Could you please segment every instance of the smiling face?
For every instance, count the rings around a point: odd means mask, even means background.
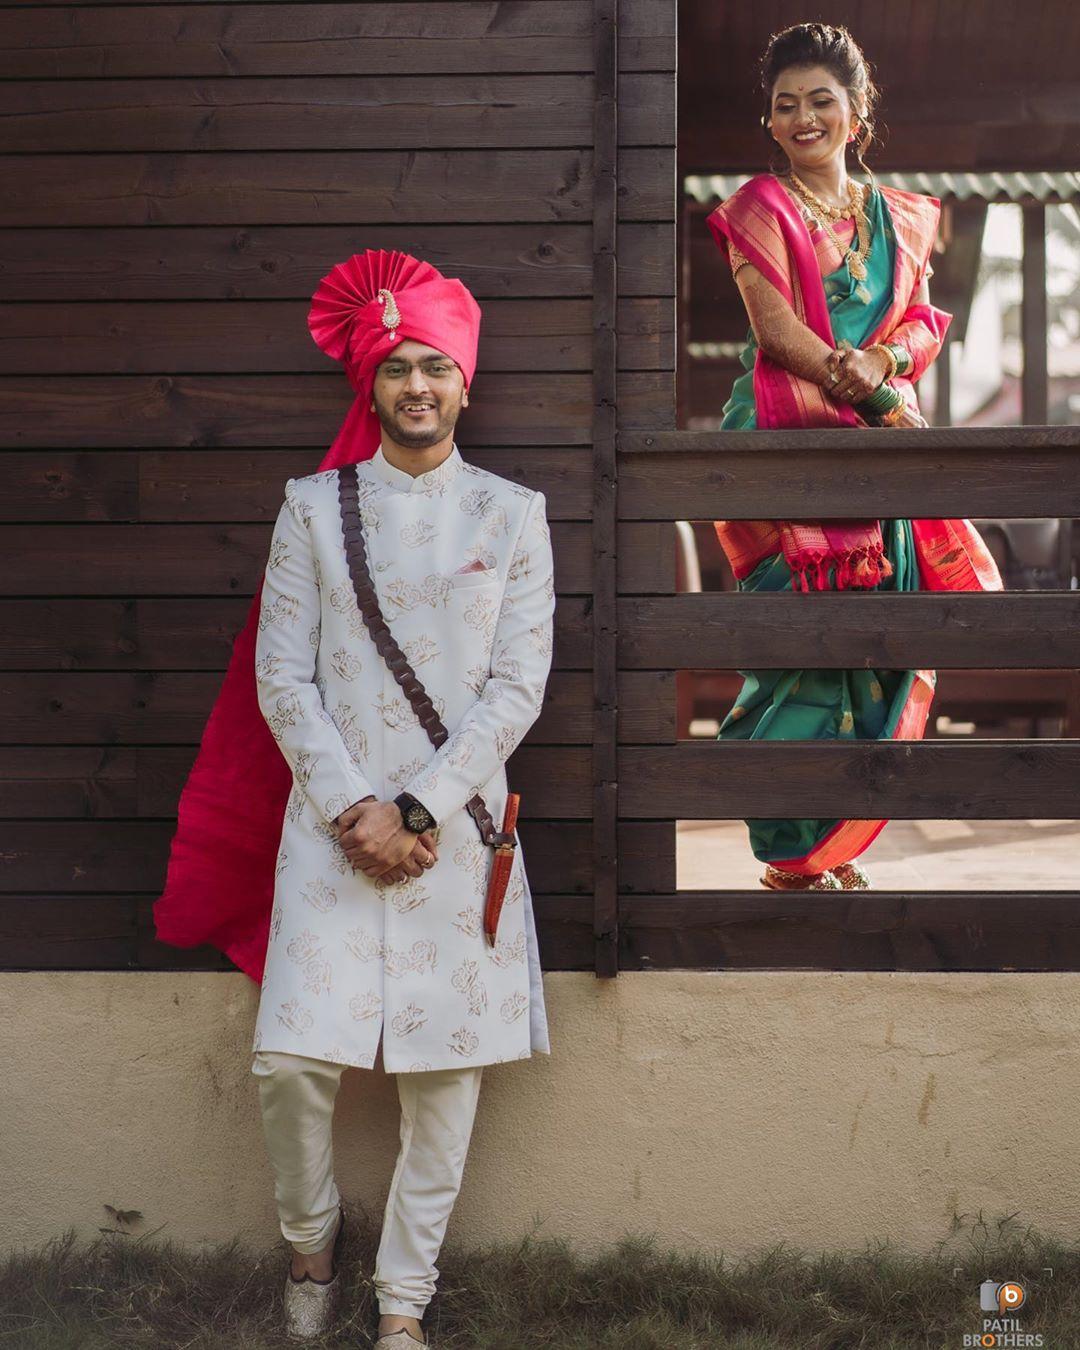
[[[791,67],[781,72],[773,87],[770,113],[769,130],[788,157],[796,173],[801,169],[821,169],[837,158],[843,159],[849,134],[858,128],[858,110],[853,106],[848,92],[827,68],[820,66]]]
[[[433,348],[412,340],[405,340],[377,367],[372,394],[374,407],[384,431],[397,445],[410,449],[428,449],[451,436],[461,411],[469,402],[462,371],[449,357]]]

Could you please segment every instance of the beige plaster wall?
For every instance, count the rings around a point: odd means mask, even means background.
[[[533,1227],[589,1247],[630,1231],[651,1231],[674,1243],[721,1248],[734,1255],[782,1237],[813,1250],[861,1244],[863,1237],[885,1237],[922,1250],[946,1234],[951,1212],[1020,1213],[1047,1231],[1073,1236],[1080,1227],[1080,1115],[1072,1108],[1080,1095],[1080,974],[738,973],[647,972],[603,982],[579,973],[546,976],[554,1055],[488,1069],[464,1185],[451,1232],[464,1242],[516,1236]],[[37,1242],[71,1225],[90,1235],[103,1220],[102,1203],[143,1211],[147,1224],[188,1242],[242,1236],[261,1245],[277,1238],[270,1177],[264,1156],[248,1050],[258,990],[241,974],[148,973],[0,974],[0,1032],[6,1060],[5,1089],[0,1096],[0,1247]],[[337,1117],[338,1177],[346,1196],[376,1205],[386,1193],[396,1146],[397,1113],[393,1081],[376,1072],[348,1071]]]

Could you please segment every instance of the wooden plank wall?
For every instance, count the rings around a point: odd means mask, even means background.
[[[1080,593],[747,594],[675,594],[674,519],[1074,515],[1080,507],[1080,426],[844,432],[842,448],[830,432],[658,433],[623,427],[620,437],[620,816],[624,830],[638,819],[673,838],[677,820],[818,815],[825,818],[1080,819],[1080,741],[676,743],[674,672],[690,668],[840,668],[1075,669],[1080,663]],[[714,890],[620,895],[620,962],[623,968],[698,967],[880,969],[1080,970],[1080,891],[1029,892],[1016,866],[999,877],[1000,889],[977,892],[884,892],[801,895]]]
[[[548,967],[593,966],[593,657],[594,212],[597,31],[593,0],[434,0],[430,3],[50,4],[0,8],[5,193],[0,200],[0,466],[7,563],[0,578],[3,643],[0,710],[0,942],[4,967],[96,968],[221,965],[212,952],[181,953],[153,941],[149,907],[161,888],[180,788],[261,569],[286,477],[314,471],[350,403],[344,374],[313,345],[305,326],[310,293],[331,264],[367,247],[403,248],[464,279],[485,309],[478,378],[459,439],[467,458],[546,491],[557,559],[557,646],[548,704],[511,773],[526,802],[525,842]],[[619,395],[637,427],[664,430],[673,375],[674,6],[620,0],[619,139],[617,296]],[[667,891],[674,879],[648,828],[614,826],[609,825],[631,889]]]

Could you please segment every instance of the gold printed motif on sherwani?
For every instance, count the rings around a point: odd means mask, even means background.
[[[489,667],[482,665],[477,665],[468,669],[464,682],[477,696],[481,694],[490,676]]]
[[[387,698],[381,693],[374,703],[385,726],[394,732],[407,732],[416,722],[416,717],[410,704],[401,697]]]
[[[453,988],[465,996],[469,1015],[480,1016],[486,1011],[488,1004],[488,996],[486,986],[480,977],[478,962],[466,958],[454,971],[451,980]]]
[[[431,607],[436,610],[440,606],[445,606],[453,589],[452,583],[443,574],[431,573],[424,577],[421,583],[413,584],[400,577],[386,585],[384,597],[386,604],[402,612],[409,612],[421,606]]]
[[[423,770],[427,761],[415,758],[387,773],[388,780],[400,789],[406,782],[410,781]]]
[[[294,998],[282,1004],[276,1014],[278,1021],[290,1031],[301,1036],[311,1029],[314,1024],[314,1018],[310,1010],[304,1007]]]
[[[515,991],[501,1002],[499,1010],[500,1016],[503,1022],[509,1024],[519,1019],[528,1010],[528,1000],[521,992]]]
[[[349,704],[338,702],[330,714],[351,757],[354,761],[362,764],[368,757],[368,735],[357,725],[357,715]]]
[[[438,531],[432,522],[421,519],[404,526],[400,531],[401,542],[407,547],[415,549],[433,540],[438,537]]]
[[[459,503],[461,510],[467,514],[482,519],[484,534],[495,537],[508,531],[509,525],[505,509],[495,501],[494,493],[487,489],[475,488],[464,494]]]
[[[553,645],[552,638],[552,634],[547,628],[533,628],[529,630],[529,638],[535,644],[538,651],[545,656],[551,654]]]
[[[287,957],[301,968],[304,974],[303,990],[317,995],[331,990],[332,974],[331,965],[324,955],[324,947],[318,936],[305,929],[301,934],[291,939],[286,948]]]
[[[267,568],[276,568],[291,557],[288,551],[288,547],[285,541],[281,539],[273,539],[268,557]]]
[[[519,683],[522,679],[522,669],[520,661],[505,654],[500,654],[492,664],[492,674],[497,678]]]
[[[303,706],[297,693],[291,691],[281,695],[276,699],[273,710],[266,719],[270,730],[275,739],[280,740],[285,730],[296,725],[303,720]]]
[[[330,664],[333,670],[344,680],[351,681],[355,680],[363,668],[363,664],[359,657],[349,652],[344,647],[340,647],[331,655]]]
[[[459,911],[452,926],[469,938],[475,938],[479,936],[482,930],[482,914],[478,908],[469,907]]]
[[[306,802],[306,792],[294,781],[285,807],[285,820],[292,822],[298,822],[303,815]]]
[[[351,998],[348,1007],[351,1017],[357,1021],[369,1020],[380,1016],[382,1012],[382,999],[372,991],[368,991],[361,995],[356,995]]]
[[[324,914],[329,912],[338,904],[338,897],[336,891],[332,888],[319,876],[308,882],[301,891],[302,898],[315,909]]]
[[[275,597],[269,605],[265,600],[260,603],[259,626],[261,631],[272,625],[282,627],[295,624],[301,612],[301,606],[298,598],[290,595],[282,594]]]
[[[270,679],[281,670],[281,657],[276,653],[267,653],[259,658],[255,663],[255,671],[257,680],[266,681]]]
[[[530,572],[530,554],[527,549],[520,547],[515,551],[508,573],[508,580],[519,580],[529,576]]]
[[[361,961],[366,963],[378,959],[383,956],[384,950],[383,944],[375,938],[365,929],[358,927],[348,931],[345,935],[344,942],[349,951]]]
[[[527,956],[525,935],[523,932],[519,932],[512,941],[499,937],[488,953],[489,958],[497,967],[504,968],[514,963],[524,962]]]
[[[496,749],[502,759],[508,759],[517,744],[517,734],[514,728],[504,726],[497,731],[495,738]]]
[[[462,870],[467,871],[476,878],[486,878],[488,858],[488,851],[478,838],[468,840],[456,849],[453,855],[453,860],[456,866]]]
[[[399,914],[410,914],[432,897],[425,884],[425,876],[411,876],[403,882],[383,882],[382,876],[376,876],[375,881],[375,890],[392,904]]]
[[[494,597],[489,594],[481,594],[476,597],[464,612],[463,617],[466,624],[475,629],[483,638],[486,644],[490,646],[494,638],[497,618]]]
[[[427,1016],[424,1010],[414,1003],[410,1002],[407,1006],[396,1014],[391,1021],[391,1027],[394,1034],[404,1037],[424,1026],[427,1020]]]
[[[326,821],[318,820],[313,823],[312,832],[317,838],[327,845],[330,852],[329,863],[340,875],[345,876],[350,872],[351,865],[340,843],[337,829]]]
[[[456,1054],[463,1057],[474,1055],[479,1046],[479,1037],[463,1025],[453,1032],[447,1043],[450,1049]]]
[[[415,669],[439,657],[441,653],[436,643],[430,636],[426,634],[400,644],[411,666]]]
[[[392,978],[399,979],[409,972],[421,974],[434,972],[437,962],[437,945],[429,939],[422,939],[415,942],[409,952],[386,948],[384,956],[384,972]]]

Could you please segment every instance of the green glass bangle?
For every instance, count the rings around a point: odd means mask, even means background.
[[[867,399],[863,400],[861,405],[876,413],[883,413],[891,411],[897,407],[902,401],[901,395],[888,384],[884,383],[878,386]]]
[[[857,411],[865,417],[869,415],[876,417],[889,413],[902,405],[903,399],[899,392],[893,389],[887,384],[881,384],[871,395],[856,406]]]
[[[897,362],[897,369],[896,373],[899,375],[906,375],[913,365],[913,361],[909,353],[900,345],[894,343],[884,344],[894,355]]]

